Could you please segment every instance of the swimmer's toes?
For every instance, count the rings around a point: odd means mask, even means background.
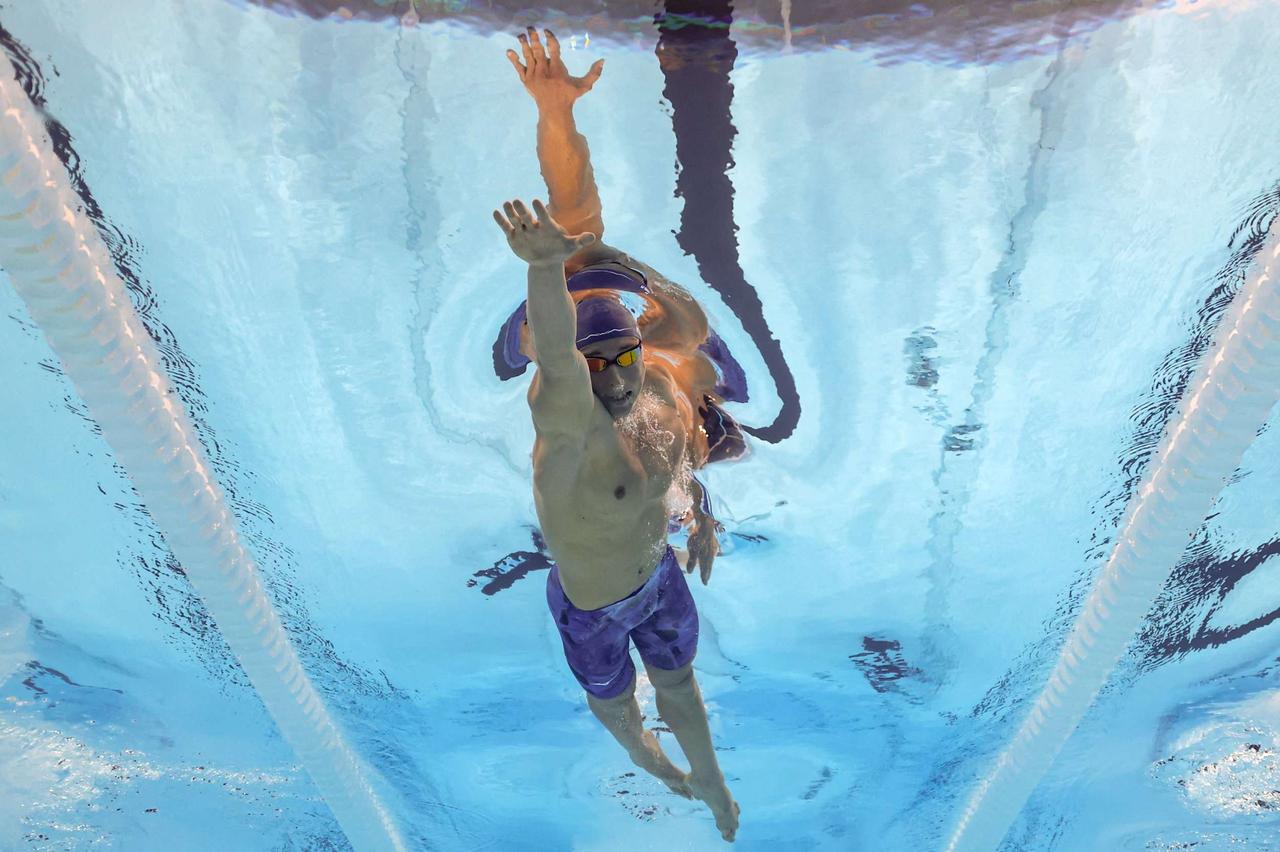
[[[730,842],[734,842],[739,823],[741,807],[734,801],[734,814],[730,823],[728,818],[724,821],[730,824],[723,826],[718,818],[717,825],[721,830],[723,839]]]
[[[695,796],[706,803],[712,811],[717,829],[721,832],[723,840],[733,841],[739,822],[740,807],[733,798],[722,778],[716,783],[705,785],[700,784],[697,779],[690,776],[689,781]]]

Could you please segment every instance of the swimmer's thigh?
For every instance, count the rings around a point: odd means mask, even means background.
[[[560,635],[566,660],[576,680],[591,695],[600,699],[614,698],[625,692],[634,679],[635,668],[630,655],[630,643],[626,630],[598,612],[579,610],[568,601],[559,582],[557,570],[553,569],[548,578],[547,589],[548,605]]]
[[[658,604],[651,616],[631,630],[631,638],[646,666],[671,671],[690,664],[696,654],[699,627],[697,610],[683,573],[672,558],[657,592]]]

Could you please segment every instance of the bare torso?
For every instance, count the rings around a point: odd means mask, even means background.
[[[688,417],[681,411],[673,381],[659,362],[649,362],[640,401],[628,417],[616,422],[596,399],[584,448],[562,445],[537,435],[533,450],[533,487],[538,516],[546,543],[558,566],[565,595],[578,609],[596,609],[625,598],[649,578],[662,556],[666,544],[669,509],[668,494],[679,481],[685,464]],[[535,406],[539,383],[536,378],[529,394],[531,406]]]

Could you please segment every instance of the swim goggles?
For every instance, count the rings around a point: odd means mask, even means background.
[[[642,344],[637,345],[621,353],[613,359],[601,357],[588,357],[584,356],[590,373],[602,373],[610,364],[616,364],[620,367],[630,367],[638,360]]]

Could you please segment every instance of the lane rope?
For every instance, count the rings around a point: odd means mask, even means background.
[[[1277,215],[1243,285],[1217,327],[1214,344],[1205,352],[1124,514],[1114,546],[1070,632],[1046,684],[1020,728],[973,789],[944,848],[949,852],[996,849],[1037,785],[1119,661],[1183,553],[1280,397],[1280,258],[1280,219]]]
[[[337,727],[307,674],[264,589],[257,566],[241,542],[237,526],[184,405],[172,387],[156,349],[134,309],[108,251],[93,223],[84,215],[64,167],[53,151],[43,121],[12,75],[0,80],[0,262],[100,428],[118,461],[128,473],[148,511],[279,728],[304,765],[356,850],[403,850],[407,847],[391,814],[372,785],[375,772],[362,761]]]

